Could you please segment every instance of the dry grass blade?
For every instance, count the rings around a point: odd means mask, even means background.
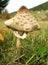
[[[32,60],[30,59],[34,59],[32,58],[36,55],[34,54],[26,63],[25,65],[26,65]]]
[[[17,60],[23,57],[24,56],[26,55],[24,54],[22,55],[15,60]]]

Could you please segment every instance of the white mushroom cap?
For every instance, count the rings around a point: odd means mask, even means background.
[[[39,30],[40,26],[39,25],[32,15],[27,8],[23,6],[23,8],[22,6],[14,17],[10,19],[5,22],[5,25],[11,28],[12,29],[19,31],[23,31],[27,32],[32,31],[35,27],[37,29],[38,28]]]

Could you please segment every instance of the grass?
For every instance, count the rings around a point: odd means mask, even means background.
[[[22,50],[21,48],[21,56],[24,55],[21,59],[19,56],[17,62],[16,59],[17,59],[16,56],[17,56],[16,49],[16,38],[12,32],[12,31],[6,28],[4,24],[4,21],[6,21],[1,19],[0,22],[1,20],[0,25],[0,30],[5,29],[3,28],[7,29],[6,33],[4,35],[3,33],[4,41],[5,42],[0,41],[0,65],[20,65],[18,64],[23,65],[47,65],[48,61],[47,63],[48,57],[47,58],[48,52],[48,22],[41,22],[43,21],[39,22],[39,23],[41,27],[41,30],[32,32],[29,32],[27,38],[21,41],[23,48]]]

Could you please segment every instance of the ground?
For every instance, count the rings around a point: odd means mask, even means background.
[[[41,21],[37,22],[40,24],[41,29],[39,31],[29,32],[26,39],[21,41],[23,48],[21,50],[20,57],[19,55],[17,59],[17,55],[18,55],[16,52],[16,38],[13,33],[12,30],[11,30],[7,28],[6,27],[4,24],[5,19],[0,19],[0,35],[1,33],[4,39],[3,42],[1,39],[0,42],[0,65],[47,65],[48,62],[47,61],[48,57],[47,59],[48,51],[47,52],[48,48],[48,21]],[[0,36],[0,38],[1,38],[1,37]]]

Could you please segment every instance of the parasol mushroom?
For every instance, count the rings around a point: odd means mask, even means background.
[[[6,21],[5,20],[5,25],[13,30],[14,33],[17,38],[17,44],[16,45],[17,49],[21,50],[20,49],[21,46],[20,39],[25,39],[27,35],[27,31],[28,32],[35,30],[40,29],[40,27],[38,23],[34,18],[28,9],[24,6],[22,6],[18,11],[14,17]]]

